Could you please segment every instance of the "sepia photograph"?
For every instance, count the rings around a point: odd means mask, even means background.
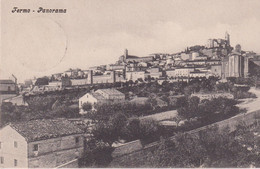
[[[1,0],[0,5],[0,124],[0,168],[260,168],[260,0],[130,0]]]

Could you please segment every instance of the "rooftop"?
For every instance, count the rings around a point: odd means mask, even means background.
[[[65,119],[40,119],[38,120],[34,120],[26,122],[20,122],[10,123],[10,126],[23,136],[29,142],[30,142],[47,139],[60,137],[69,135],[83,133],[83,131],[73,124],[67,120]]]
[[[98,100],[106,99],[101,95],[101,94],[93,92],[93,93],[90,94]]]
[[[116,95],[120,94],[122,94],[120,95],[124,94],[119,91],[115,89],[111,88],[109,89],[98,89],[101,91],[109,95],[118,94]]]
[[[8,79],[9,80],[0,80],[0,84],[14,84],[14,82],[13,81]]]

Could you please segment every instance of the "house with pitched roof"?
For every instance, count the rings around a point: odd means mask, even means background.
[[[92,110],[94,110],[94,105],[98,103],[102,104],[105,103],[120,102],[125,101],[125,95],[119,91],[115,89],[111,88],[107,89],[99,89],[94,92],[87,93],[79,99],[79,106],[80,112],[78,113],[83,114],[88,112],[84,111],[82,107],[84,103],[90,103],[92,106]]]
[[[62,168],[69,167],[74,168],[78,167],[78,158],[82,155],[84,148],[83,141],[84,143],[83,131],[74,124],[65,119],[43,119],[39,120],[34,120],[26,122],[21,122],[11,123],[7,125],[0,129],[0,168]]]
[[[2,101],[2,100],[7,99],[13,97],[17,95],[17,88],[16,84],[13,80],[5,79],[6,80],[2,79],[4,80],[0,80],[0,105]]]

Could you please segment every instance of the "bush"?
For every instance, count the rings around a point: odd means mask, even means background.
[[[112,155],[114,148],[111,147],[103,142],[97,141],[92,139],[87,142],[86,143],[86,150],[83,155],[83,157],[79,159],[79,163],[80,167],[107,167],[108,164],[113,160]]]
[[[92,104],[87,102],[88,103],[83,103],[82,108],[84,111],[90,111],[92,108]]]

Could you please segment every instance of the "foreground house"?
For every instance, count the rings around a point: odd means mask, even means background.
[[[70,122],[64,119],[44,119],[40,120],[34,120],[27,122],[18,122],[7,125],[0,129],[0,168],[16,168],[14,167],[23,168],[56,168],[63,167],[61,168],[69,167],[74,168],[78,167],[78,158],[82,155],[84,147],[83,144],[84,137],[83,136],[83,131],[76,126]]]
[[[79,99],[79,104],[80,114],[82,114],[87,113],[82,109],[82,105],[85,103],[89,103],[92,105],[92,109],[94,109],[94,105],[99,103],[100,104],[107,103],[120,102],[125,101],[125,95],[119,91],[115,89],[100,89],[94,92],[91,92],[86,94]]]

